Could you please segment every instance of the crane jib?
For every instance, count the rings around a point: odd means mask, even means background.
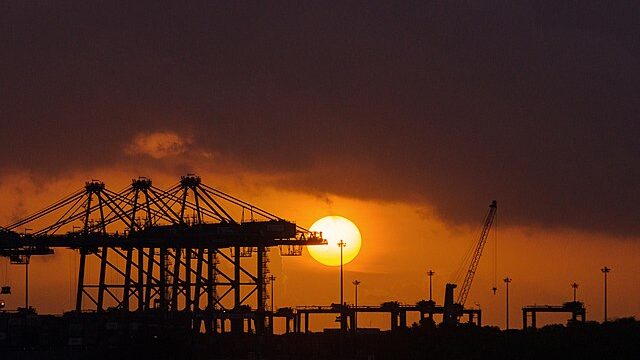
[[[489,207],[489,210],[485,218],[485,219],[482,231],[476,245],[469,267],[459,293],[458,296],[457,303],[464,306],[475,274],[485,245],[491,228],[492,227],[497,209],[497,203],[494,199]]]

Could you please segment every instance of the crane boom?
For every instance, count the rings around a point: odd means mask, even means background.
[[[489,207],[489,210],[485,218],[484,225],[473,254],[469,267],[457,298],[457,304],[464,306],[475,274],[479,263],[480,258],[488,237],[488,235],[493,223],[497,209],[497,203],[494,199]]]

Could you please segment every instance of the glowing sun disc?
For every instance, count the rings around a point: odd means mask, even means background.
[[[351,262],[359,253],[361,246],[361,235],[359,230],[355,224],[346,218],[339,216],[327,216],[316,221],[310,228],[311,231],[322,232],[323,238],[327,240],[327,245],[310,246],[306,248],[314,259],[322,264],[329,266],[340,266],[340,248],[338,244],[342,239],[346,244],[343,249],[343,265]]]

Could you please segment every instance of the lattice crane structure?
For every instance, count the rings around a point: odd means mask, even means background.
[[[477,270],[482,253],[486,243],[496,215],[497,207],[497,201],[494,200],[489,206],[489,210],[485,217],[482,230],[471,255],[466,273],[455,303],[453,300],[453,293],[457,285],[452,283],[446,284],[445,294],[444,317],[444,322],[448,324],[454,324],[458,322],[458,319],[462,314],[475,274]],[[466,264],[465,260],[462,264]]]
[[[459,293],[458,292],[457,303],[463,306],[465,305],[475,274],[477,270],[481,256],[494,221],[497,209],[497,202],[494,200],[489,206],[489,210],[485,218],[483,227],[476,245],[467,271]]]
[[[199,321],[204,321],[208,330],[217,331],[220,319],[230,319],[233,329],[235,312],[252,312],[257,332],[264,331],[268,280],[268,250],[278,247],[282,256],[301,255],[303,246],[327,244],[321,234],[309,231],[264,210],[202,183],[200,177],[190,174],[181,178],[179,183],[166,190],[155,187],[149,178],[134,179],[130,186],[119,192],[110,191],[102,181],[91,180],[80,189],[39,211],[0,230],[0,256],[9,257],[13,263],[27,262],[30,256],[52,254],[55,248],[67,248],[79,251],[79,263],[75,311],[94,310],[98,312],[115,309],[131,312],[187,313],[193,315],[194,327],[200,327]]]

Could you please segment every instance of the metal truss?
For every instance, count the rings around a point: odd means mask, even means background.
[[[167,190],[155,187],[149,178],[132,179],[131,185],[119,192],[108,190],[103,182],[93,180],[77,191],[23,219],[0,229],[0,256],[13,257],[51,254],[56,247],[76,249],[79,253],[79,263],[75,311],[92,310],[102,312],[110,308],[128,311],[188,312],[194,315],[194,328],[200,328],[202,320],[208,331],[217,331],[221,315],[253,308],[256,332],[265,330],[268,274],[268,250],[276,245],[284,257],[301,255],[303,246],[325,244],[321,234],[309,231],[266,211],[202,183],[200,176],[189,174]],[[97,280],[87,274],[97,268]],[[33,229],[29,234],[21,229]]]

